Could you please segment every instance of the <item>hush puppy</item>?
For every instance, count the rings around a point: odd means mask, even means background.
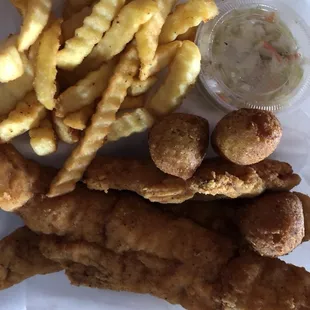
[[[297,247],[302,241],[305,235],[305,227],[303,209],[302,203],[296,194],[286,192],[280,192],[267,194],[251,202],[245,209],[241,211],[240,218],[240,230],[244,237],[256,252],[263,256],[276,257],[284,255],[289,253]]]
[[[280,122],[273,113],[266,111],[251,109],[241,109],[227,114],[223,119],[219,121],[212,134],[212,144],[214,149],[219,155],[236,164],[243,165],[249,165],[257,163],[263,160],[273,153],[278,145],[282,136],[282,130]]]
[[[209,126],[208,121],[200,117],[192,115],[179,113],[177,114],[172,114],[164,118],[155,125],[151,130],[149,136],[149,147],[151,156],[156,166],[165,173],[179,177],[185,180],[190,178],[192,176],[203,160],[209,144]]]

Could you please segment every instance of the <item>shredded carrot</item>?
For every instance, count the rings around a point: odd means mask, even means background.
[[[277,13],[273,12],[272,13],[265,17],[265,21],[272,23],[274,23],[275,22],[276,14]]]
[[[281,56],[277,51],[272,45],[265,41],[264,44],[264,48],[270,51],[276,58],[280,63],[282,61],[282,57]]]

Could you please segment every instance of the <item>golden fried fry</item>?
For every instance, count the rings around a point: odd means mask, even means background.
[[[38,38],[44,28],[47,24],[52,7],[52,0],[28,0],[26,15],[24,16],[24,20],[18,40],[18,47],[19,51],[24,51],[28,49]]]
[[[60,96],[57,101],[56,110],[56,115],[59,117],[63,117],[68,113],[77,111],[86,106],[92,103],[99,97],[100,97],[108,85],[109,80],[115,68],[115,62],[113,60],[106,64],[103,64],[99,70],[89,73],[85,78],[81,80],[75,85],[69,88],[64,92]]]
[[[189,29],[183,34],[179,35],[177,38],[177,40],[183,41],[188,40],[194,42],[195,40],[198,27],[198,26],[194,27],[193,27]]]
[[[153,16],[147,23],[143,25],[139,31],[135,34],[140,61],[141,59],[142,69],[146,65],[153,60],[157,49],[159,37],[162,28],[168,15],[171,11],[177,0],[158,0],[156,1],[159,10]]]
[[[80,132],[77,130],[71,128],[64,124],[63,119],[60,118],[56,116],[54,112],[53,113],[53,122],[55,130],[59,139],[66,143],[71,144],[73,144],[79,141],[80,136]]]
[[[57,75],[56,65],[57,53],[60,45],[59,38],[61,32],[60,25],[62,20],[57,20],[50,25],[42,35],[38,49],[36,61],[35,77],[34,84],[34,88],[36,92],[38,100],[49,110],[53,110],[55,106],[55,102],[54,97],[56,93],[57,89],[56,84],[56,73]]]
[[[73,151],[52,183],[48,195],[50,197],[58,196],[71,191],[75,188],[76,182],[80,180],[84,172],[95,156],[99,148],[104,144],[104,140],[109,132],[109,128],[115,119],[115,116],[121,105],[133,80],[133,77],[138,73],[139,63],[138,54],[135,47],[129,47],[129,49],[125,52],[116,68],[107,88],[103,95],[102,100],[98,103],[96,113],[93,115],[90,126],[86,129],[85,134],[78,145]]]
[[[98,67],[103,62],[109,60],[116,55],[119,54],[132,39],[141,26],[151,19],[151,18],[158,10],[156,3],[152,0],[133,0],[122,9],[117,17],[115,18],[111,27],[100,41],[95,47],[89,56],[85,60],[81,66],[83,68],[89,68],[93,69]]]
[[[189,0],[188,2],[184,3],[178,5],[173,13],[169,15],[162,29],[159,40],[160,44],[168,43],[175,40],[178,35],[186,33],[191,27],[197,26],[203,21],[205,22],[209,20],[214,18],[218,13],[218,8],[213,0]]]
[[[25,14],[26,16],[27,8],[27,2],[29,1],[21,0],[10,0],[11,2],[14,6],[24,18]]]
[[[63,22],[61,26],[62,32],[62,38],[63,42],[67,41],[69,39],[73,38],[75,34],[75,30],[83,26],[84,19],[91,14],[92,10],[90,7],[86,6],[80,11],[73,15],[68,19]]]
[[[24,71],[24,68],[20,53],[18,51],[16,45],[16,37],[15,36],[8,38],[5,42],[1,44],[0,49],[0,83],[6,83],[16,79],[23,75]]]
[[[45,156],[53,153],[56,152],[57,148],[57,142],[56,135],[51,122],[49,119],[45,118],[42,122],[41,120],[39,127],[30,130],[29,132],[30,140],[30,144],[35,153],[40,156]]]
[[[191,85],[195,83],[197,77],[200,71],[201,63],[200,65],[201,57],[200,52],[197,46],[192,41],[184,41],[175,58],[169,70],[169,73],[164,83],[146,105],[146,108],[150,110],[154,115],[163,116],[170,113],[180,105],[184,96],[185,96]]]
[[[143,81],[147,79],[157,73],[170,64],[173,60],[179,48],[181,47],[182,43],[181,41],[175,41],[164,45],[160,45],[157,50],[155,55],[152,61],[145,65],[141,68],[139,78]]]
[[[107,141],[116,141],[124,137],[127,137],[135,133],[141,132],[153,126],[155,119],[146,109],[142,108],[143,109],[139,108],[123,115],[119,118],[111,125],[110,132],[107,137]]]
[[[84,107],[80,110],[69,114],[64,118],[64,124],[74,129],[79,130],[84,130],[87,126],[87,124],[93,114],[94,114],[95,110],[95,105],[94,103]]]
[[[78,66],[83,60],[92,50],[95,45],[99,42],[103,35],[109,28],[112,21],[124,4],[125,0],[100,0],[93,8],[91,14],[84,19],[83,26],[79,28],[75,31],[75,36],[67,41],[66,40],[65,48],[58,52],[57,65],[61,68],[71,70]]]
[[[32,92],[26,96],[23,101],[19,102],[14,110],[10,112],[9,117],[0,124],[0,143],[4,143],[9,141],[18,136],[37,126],[40,121],[45,117],[46,113],[45,109],[37,100],[35,93]]]
[[[121,110],[131,109],[142,108],[144,105],[144,100],[145,100],[143,95],[139,96],[134,96],[136,97],[130,96],[126,96],[126,97],[122,103],[120,109]]]
[[[134,80],[131,86],[128,91],[128,94],[131,96],[138,96],[143,94],[147,92],[157,81],[158,80],[157,77],[153,76],[152,76],[147,79],[143,81],[142,81],[138,79],[134,79]]]
[[[25,55],[22,52],[21,57],[24,68],[24,74],[17,79],[4,84],[0,84],[0,96],[1,100],[0,111],[0,115],[4,115],[8,114],[12,110],[13,110],[16,105],[18,101],[22,100],[28,92],[30,92],[33,88],[34,71],[32,65]]]

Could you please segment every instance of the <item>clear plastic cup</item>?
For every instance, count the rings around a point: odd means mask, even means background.
[[[196,42],[202,54],[202,69],[199,78],[198,88],[207,99],[223,110],[229,111],[244,107],[262,109],[276,112],[299,107],[308,98],[310,98],[310,29],[301,17],[290,7],[278,0],[229,0],[218,3],[220,14],[213,20],[199,27],[196,38]],[[286,71],[286,75],[277,76],[267,75],[264,71],[261,75],[256,73],[255,79],[249,79],[249,87],[245,88],[241,91],[234,89],[227,84],[223,71],[215,66],[215,57],[214,52],[215,44],[218,44],[216,36],[218,30],[221,25],[228,22],[237,24],[242,27],[242,23],[260,23],[268,25],[272,21],[264,20],[259,13],[260,11],[264,13],[264,18],[267,14],[275,12],[280,20],[284,27],[279,27],[279,32],[293,39],[299,54],[302,60],[300,67],[295,66]],[[253,16],[250,14],[249,20],[243,20],[240,15],[249,12],[249,10],[255,10]],[[285,33],[285,29],[290,30]]]

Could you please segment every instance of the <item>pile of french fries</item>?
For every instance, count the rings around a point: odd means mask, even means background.
[[[170,113],[178,108],[189,89],[195,82],[200,70],[201,55],[194,41],[196,30],[200,22],[206,22],[218,15],[218,10],[213,0],[190,0],[179,5],[176,0],[68,0],[65,4],[62,18],[56,18],[52,11],[52,0],[10,0],[24,18],[20,33],[7,38],[0,47],[0,94],[1,98],[0,113],[0,143],[7,143],[19,135],[29,132],[30,143],[35,153],[41,156],[49,155],[57,150],[58,141],[77,145],[52,183],[48,196],[53,197],[72,191],[97,152],[106,142],[118,140],[151,127],[157,119]],[[167,68],[166,77],[159,82],[158,75]]]

